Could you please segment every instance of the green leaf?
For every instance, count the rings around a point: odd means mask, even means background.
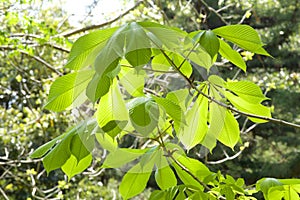
[[[112,79],[109,77],[105,75],[101,76],[101,77],[96,73],[93,78],[89,83],[86,90],[86,94],[89,99],[94,103],[95,102],[100,98],[109,92],[110,87],[112,83]]]
[[[144,96],[144,94],[143,89],[144,89],[146,73],[144,71],[140,71],[138,74],[135,69],[125,68],[127,67],[122,67],[121,74],[120,72],[119,78],[120,82],[124,87],[129,94],[134,97]]]
[[[209,105],[209,128],[207,133],[204,138],[201,142],[202,145],[206,147],[211,151],[216,145],[216,141],[224,127],[225,123],[226,112],[226,108],[222,107],[217,104],[213,102]],[[223,99],[220,95],[218,91],[213,87],[210,87],[210,96],[219,101],[222,101]]]
[[[170,64],[163,54],[159,54],[157,55],[153,58],[151,62],[151,66],[153,70],[162,71],[169,71],[171,69],[171,65]]]
[[[96,133],[96,138],[98,142],[102,147],[103,148],[111,152],[115,151],[117,149],[118,145],[117,141],[115,140],[110,136],[106,133]]]
[[[219,54],[220,52],[221,56],[228,60],[235,65],[241,69],[245,72],[247,67],[245,62],[242,57],[238,52],[234,50],[224,41],[220,39],[219,38],[220,45]]]
[[[224,124],[223,128],[218,137],[218,140],[224,144],[225,145],[233,149],[235,145],[236,145],[240,138],[240,132],[239,125],[237,121],[234,117],[231,111],[227,110]]]
[[[184,114],[180,106],[171,100],[167,98],[157,97],[153,96],[152,98],[154,99],[157,104],[164,108],[164,109],[169,116],[176,122],[180,124],[186,124],[186,122]]]
[[[93,155],[89,154],[87,156],[82,158],[78,161],[74,155],[71,155],[69,159],[65,162],[65,164],[61,167],[63,172],[68,176],[68,180],[69,180],[74,176],[82,172],[88,167],[89,167],[92,161],[92,156]]]
[[[144,168],[138,163],[127,172],[123,178],[119,187],[119,191],[123,199],[127,199],[137,195],[143,191],[146,187],[146,186],[151,174],[152,173],[148,171],[144,172]]]
[[[64,165],[64,164],[69,158],[71,156],[70,147],[71,142],[72,138],[76,132],[76,131],[78,127],[75,127],[69,132],[65,136],[47,155],[43,158],[43,163],[45,168],[47,172],[47,174],[52,171],[59,168]]]
[[[69,107],[73,104],[74,107],[84,102],[85,98],[85,96],[81,96],[85,94],[83,92],[86,88],[94,73],[94,71],[92,70],[86,70],[84,71],[76,72],[68,74],[64,76],[57,78],[51,86],[50,91],[48,98],[48,100],[44,108],[54,111],[61,111]]]
[[[198,34],[201,34],[199,40],[198,40],[201,46],[208,52],[211,57],[212,60],[214,57],[218,52],[220,47],[220,43],[218,38],[215,34],[215,33],[209,30],[207,31],[203,31]]]
[[[268,52],[263,52],[262,50],[262,46],[264,45],[261,41],[257,32],[251,27],[247,25],[227,25],[229,26],[225,26],[218,28],[214,29],[213,32],[217,35],[224,38],[225,39],[236,44],[242,48],[251,52],[269,56]]]
[[[105,132],[113,131],[113,129],[121,131],[124,127],[124,123],[128,121],[128,112],[117,83],[115,79],[112,85],[110,88],[109,92],[101,98],[98,106],[98,110],[96,111],[96,115],[98,124],[102,129],[106,129]],[[116,134],[116,132],[112,132],[112,136]]]
[[[84,143],[80,137],[79,134],[77,134],[73,136],[71,141],[70,150],[72,154],[73,155],[74,155],[78,162],[84,158],[91,153],[90,152],[86,147],[87,143],[85,145]]]
[[[132,22],[129,26],[129,33],[127,34],[126,41],[126,53],[125,57],[131,65],[135,67],[142,66],[146,64],[150,61],[151,55],[152,53],[150,48],[151,46],[149,39],[142,27],[137,23],[136,22]]]
[[[95,31],[81,37],[76,41],[72,47],[68,60],[68,61],[65,67],[68,68],[75,70],[78,70],[84,67],[91,65],[97,54],[104,46],[106,42],[117,29],[117,27],[113,28],[112,28]]]
[[[121,148],[117,148],[107,156],[104,162],[102,167],[105,168],[118,168],[138,158],[144,154],[149,149],[135,149]]]
[[[238,82],[228,82],[225,84],[225,88],[233,92],[237,95],[244,100],[249,102],[250,103],[258,104],[265,100],[266,100],[270,99],[264,96],[260,88],[255,84],[253,82],[247,81],[240,81]]]
[[[221,194],[224,195],[225,195],[226,199],[227,200],[233,200],[235,199],[235,195],[233,191],[232,192],[232,188],[228,186],[224,186],[221,190]]]
[[[124,48],[126,37],[128,33],[128,24],[125,24],[115,31],[113,35],[110,37],[105,46],[101,51],[96,58],[94,62],[94,67],[96,71],[99,75],[101,77],[107,69],[108,68],[114,66],[116,61],[123,57],[124,53]]]
[[[139,22],[138,24],[144,28],[146,30],[148,38],[152,41],[155,42],[155,47],[157,48],[161,48],[164,46],[171,50],[179,49],[187,34],[187,33],[179,29],[171,28],[157,23],[149,22]]]
[[[170,100],[181,107],[182,110],[186,110],[188,103],[191,99],[191,95],[189,94],[189,90],[187,89],[182,89],[178,90],[172,91],[167,94],[166,98]]]
[[[180,141],[185,147],[185,148],[189,150],[201,142],[206,134],[208,129],[207,123],[208,113],[208,99],[201,95],[198,98],[194,103],[194,105],[187,111],[186,116],[187,126],[184,126],[181,130],[178,135],[178,137]],[[207,87],[205,87],[202,91],[203,93],[207,93]]]
[[[187,58],[185,58],[178,54],[174,53],[172,53],[168,54],[168,55],[176,66],[181,72],[181,73],[187,77],[190,77],[192,73],[193,70],[191,65],[188,61]]]
[[[279,186],[282,188],[282,183],[276,179],[274,178],[262,178],[264,179],[260,179],[256,184],[256,188],[258,191],[262,191],[264,195],[265,199],[268,199],[268,195],[270,188],[274,187]]]
[[[157,168],[155,172],[155,179],[158,186],[163,190],[165,190],[169,188],[177,185],[177,180],[175,175],[173,171],[169,166],[169,164],[162,150],[161,149],[158,153],[158,157],[156,161],[156,166]]]
[[[34,159],[35,158],[40,158],[44,156],[57,142],[58,141],[64,137],[66,135],[64,134],[61,135],[48,142],[41,146],[37,149],[31,154],[30,153],[30,158]]]
[[[264,117],[271,117],[271,115],[270,108],[267,107],[260,104],[257,104],[251,103],[235,95],[230,92],[226,91],[225,94],[226,98],[238,109],[242,111],[247,113],[256,115]],[[256,123],[264,123],[268,121],[252,117],[248,117],[250,120]]]
[[[137,97],[132,100],[127,104],[128,106],[131,123],[136,130],[137,131],[141,134],[145,136],[146,136],[150,133],[157,127],[159,116],[159,110],[158,106],[151,98],[143,97]]]

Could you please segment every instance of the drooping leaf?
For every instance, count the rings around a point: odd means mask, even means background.
[[[131,123],[136,130],[137,131],[141,134],[145,136],[146,136],[150,133],[157,127],[159,116],[159,110],[158,106],[151,98],[143,97],[137,97],[132,100],[127,104],[128,106]]]
[[[266,100],[270,99],[268,98],[263,94],[261,90],[257,85],[252,82],[248,81],[241,81],[237,82],[227,82],[225,86],[226,88],[227,89],[233,92],[237,95],[244,100],[249,102],[251,103],[258,104],[265,100]]]
[[[106,94],[107,94],[112,83],[112,79],[105,75],[101,76],[101,77],[96,73],[93,78],[89,83],[86,90],[86,94],[89,99],[93,102],[95,102],[100,98]]]
[[[104,128],[106,133],[110,134],[110,130],[111,132],[112,130],[111,135],[113,138],[116,134],[116,129],[118,133],[119,132],[124,128],[124,123],[126,127],[126,125],[128,120],[128,112],[117,83],[115,79],[112,85],[110,88],[109,92],[101,98],[98,106],[98,110],[96,111],[96,115],[98,124],[102,129]]]
[[[138,23],[134,22],[133,22],[131,23],[130,23],[128,32],[129,32],[126,36],[126,53],[125,57],[131,65],[135,67],[142,66],[148,63],[151,57],[152,52],[151,52],[150,48],[151,46],[150,41],[148,37],[143,29]]]
[[[219,38],[220,45],[219,54],[220,52],[221,56],[228,60],[235,65],[241,69],[245,72],[247,67],[245,62],[242,57],[238,52],[234,50],[224,41],[220,39]]]
[[[47,172],[48,173],[63,166],[65,162],[69,159],[71,155],[70,146],[72,138],[76,132],[76,126],[75,128],[71,130],[68,134],[66,134],[64,138],[43,158],[43,164]]]
[[[106,133],[96,133],[96,138],[98,142],[102,147],[103,148],[111,152],[115,151],[117,149],[118,145],[117,141],[115,140],[110,136]]]
[[[220,47],[220,43],[218,38],[215,34],[215,33],[209,30],[205,31],[200,32],[200,37],[198,41],[203,48],[208,52],[211,57],[212,60],[218,52]]]
[[[225,26],[214,29],[213,32],[217,35],[224,38],[225,39],[236,44],[242,48],[251,52],[269,56],[268,52],[263,52],[262,50],[262,46],[264,45],[261,41],[257,32],[251,27],[247,25],[227,25],[229,26]]]
[[[182,89],[178,90],[172,91],[167,94],[166,98],[179,105],[183,111],[187,109],[186,108],[188,104],[188,103],[191,99],[191,95],[189,95],[189,93],[188,89]]]
[[[225,94],[226,98],[238,109],[242,111],[247,113],[252,114],[259,116],[270,118],[271,117],[271,113],[270,108],[266,107],[259,103],[251,103],[235,95],[230,92],[226,91]],[[261,119],[260,119],[253,117],[248,117],[250,120],[256,123],[264,123],[268,121]]]
[[[123,198],[124,199],[128,199],[139,194],[140,193],[146,188],[146,186],[151,174],[151,171],[146,170],[142,167],[140,163],[138,163],[128,171],[123,178],[119,187],[119,191]]]
[[[88,167],[89,167],[92,161],[92,156],[93,155],[89,154],[85,157],[84,157],[78,161],[74,155],[71,155],[70,157],[64,164],[61,168],[64,173],[68,176],[68,180],[69,180],[74,176],[82,172]]]
[[[94,67],[96,71],[99,75],[101,77],[107,69],[108,68],[114,68],[112,67],[116,64],[115,62],[124,56],[124,48],[126,37],[128,33],[128,29],[129,25],[125,24],[115,31],[111,37],[110,37],[105,46],[97,56],[94,62]]]
[[[158,167],[155,173],[155,179],[158,186],[163,190],[165,190],[169,188],[177,185],[177,180],[175,175],[172,169],[168,166],[161,168]]]
[[[257,181],[256,185],[256,189],[263,192],[265,199],[268,199],[268,195],[269,189],[276,186],[280,186],[281,188],[282,184],[282,183],[276,179],[274,178],[264,178]]]
[[[80,69],[88,66],[91,65],[96,56],[101,50],[105,45],[106,42],[117,29],[117,27],[106,29],[105,29],[92,32],[79,38],[74,44],[72,47],[68,60],[68,62],[65,67],[68,68],[75,70],[79,70]]]
[[[76,107],[78,103],[79,104],[83,103],[86,98],[85,96],[81,96],[85,94],[83,92],[86,88],[94,73],[94,71],[92,70],[86,70],[84,71],[76,72],[68,74],[64,76],[57,78],[51,86],[50,91],[48,98],[48,100],[44,108],[55,111],[61,111],[69,107],[74,103]]]
[[[123,67],[119,76],[120,83],[121,83],[129,94],[134,97],[143,96],[144,96],[144,92],[143,91],[145,83],[145,79],[146,75],[143,71],[140,71],[138,74],[135,69],[131,69],[129,68]]]
[[[105,168],[118,168],[140,157],[149,149],[133,149],[123,148],[119,148],[115,150],[108,155],[105,160],[102,167]]]
[[[40,158],[44,156],[57,142],[58,141],[64,137],[66,135],[64,134],[61,135],[48,142],[41,146],[37,149],[31,154],[30,153],[30,158],[34,159],[35,158]]]
[[[222,107],[217,104],[213,102],[209,104],[209,128],[207,133],[204,138],[201,142],[202,145],[206,147],[211,151],[216,145],[217,138],[218,138],[221,132],[224,127],[226,114],[226,108]],[[210,87],[210,96],[219,101],[222,101],[223,98],[221,97],[219,93],[214,87]]]
[[[90,154],[90,152],[87,148],[87,147],[85,146],[89,144],[85,144],[80,137],[79,134],[77,134],[72,137],[72,138],[70,146],[70,150],[72,154],[77,159],[77,163],[78,162],[84,158],[88,155]]]
[[[185,148],[189,150],[201,142],[205,136],[207,132],[208,128],[207,124],[208,114],[208,99],[202,96],[200,96],[194,103],[190,110],[188,110],[186,114],[186,118],[187,126],[184,126],[181,130],[181,132],[179,132],[178,137],[180,141],[185,147]],[[202,91],[203,93],[207,94],[208,91],[206,86]]]
[[[233,149],[235,145],[236,145],[240,138],[240,132],[239,125],[237,121],[234,117],[231,111],[227,110],[226,113],[225,120],[223,128],[220,133],[217,139],[225,145]]]
[[[157,104],[161,106],[172,119],[177,123],[182,124],[186,124],[186,122],[184,114],[180,106],[171,100],[167,98],[157,97],[153,96],[153,98]]]
[[[179,29],[167,27],[157,23],[151,22],[139,22],[138,24],[144,28],[146,30],[148,38],[154,43],[154,47],[159,48],[165,47],[170,50],[180,49],[180,47],[184,38],[186,37],[187,33]]]

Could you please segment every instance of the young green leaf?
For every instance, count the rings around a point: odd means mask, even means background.
[[[72,138],[76,132],[76,128],[73,128],[62,140],[62,141],[57,144],[43,159],[43,163],[46,170],[48,174],[52,171],[59,168],[64,165],[65,162],[70,158],[71,154],[70,150],[70,146]]]
[[[82,98],[82,94],[84,95],[83,91],[85,90],[95,71],[91,70],[86,70],[84,71],[76,72],[68,74],[64,76],[57,78],[51,86],[50,91],[48,98],[48,100],[44,108],[55,111],[61,111],[69,107],[74,103],[76,107],[76,102],[79,98],[79,104],[83,103],[86,98]]]
[[[108,133],[111,131],[113,131],[111,134],[112,138],[116,133],[115,131],[119,132],[125,127],[128,120],[128,112],[117,83],[115,79],[112,85],[110,88],[109,92],[101,98],[98,107],[96,114],[98,125]]]
[[[202,145],[206,147],[211,151],[216,145],[217,138],[218,138],[225,124],[226,110],[226,108],[222,107],[217,104],[213,102],[209,105],[209,128],[207,133],[204,138],[201,142]],[[219,101],[222,101],[223,99],[220,95],[218,91],[213,87],[210,87],[210,96]]]
[[[208,129],[207,123],[208,113],[208,99],[202,96],[200,96],[194,103],[194,105],[187,111],[186,116],[187,126],[184,126],[181,130],[178,135],[178,137],[180,141],[185,147],[185,148],[189,150],[201,142],[206,134]],[[207,93],[207,87],[205,87],[202,91],[202,92]]]
[[[40,158],[44,156],[57,142],[58,141],[64,137],[66,135],[64,134],[61,135],[48,142],[41,146],[37,149],[31,154],[30,153],[30,158],[34,159],[35,158]]]
[[[151,57],[152,52],[151,51],[151,46],[150,41],[148,37],[143,29],[138,23],[134,22],[133,22],[129,24],[129,28],[128,33],[126,36],[126,48],[125,46],[126,52],[125,57],[131,65],[135,67],[142,66],[148,63]]]
[[[144,89],[146,73],[144,71],[140,71],[138,74],[137,71],[135,69],[131,69],[123,66],[119,76],[120,83],[121,83],[129,94],[134,97],[144,96],[144,94],[143,89]]]
[[[93,155],[89,154],[87,156],[82,158],[78,161],[74,155],[71,155],[70,157],[64,164],[61,168],[64,173],[68,176],[68,180],[69,180],[74,176],[82,172],[91,164],[92,160],[92,156]]]
[[[150,133],[157,127],[159,116],[159,108],[157,104],[150,98],[144,97],[137,97],[132,100],[127,104],[128,106],[131,123],[136,130],[137,131],[141,134],[145,136],[146,136]]]
[[[159,150],[159,152],[157,152],[156,164],[155,179],[157,184],[162,190],[166,190],[169,188],[177,185],[177,180],[175,175],[173,171],[169,166],[169,164],[162,150]]]
[[[217,35],[224,38],[225,39],[236,44],[242,48],[251,52],[269,56],[268,52],[263,52],[262,50],[262,46],[264,45],[261,41],[257,32],[251,27],[247,25],[227,25],[229,26],[225,26],[218,28],[214,29],[213,32]]]
[[[117,149],[118,145],[117,141],[115,140],[110,136],[106,133],[96,133],[95,135],[98,142],[102,147],[103,148],[111,152],[115,151]]]
[[[221,56],[228,60],[235,65],[241,69],[245,72],[247,67],[245,62],[240,54],[236,51],[231,48],[229,44],[228,44],[224,41],[220,39],[219,38],[220,45],[219,54],[220,52]]]
[[[69,57],[68,62],[65,67],[68,68],[75,70],[79,70],[80,69],[88,66],[91,65],[97,54],[104,47],[106,42],[117,29],[117,27],[113,28],[112,28],[95,31],[81,37],[76,41],[72,47]]]
[[[225,120],[223,128],[218,137],[218,140],[224,144],[225,145],[233,149],[235,145],[236,145],[240,138],[240,132],[239,125],[237,121],[234,117],[231,111],[227,110],[226,113]]]
[[[119,148],[117,149],[116,149],[107,156],[103,164],[102,168],[118,168],[138,158],[144,154],[149,149],[133,149],[123,148]]]
[[[151,174],[152,173],[148,171],[144,172],[144,170],[140,163],[138,163],[127,172],[123,178],[119,187],[119,191],[122,196],[125,200],[137,195],[143,191],[146,187],[146,186]]]
[[[251,103],[235,95],[230,92],[226,91],[225,94],[226,98],[238,109],[242,111],[247,113],[256,115],[264,117],[271,117],[271,112],[270,108],[258,103]],[[256,123],[264,123],[268,121],[261,119],[260,119],[253,117],[249,117],[250,120]]]
[[[220,47],[220,43],[218,38],[215,34],[215,33],[209,30],[205,31],[200,32],[200,37],[198,41],[203,48],[208,52],[211,57],[212,60],[218,52]]]
[[[171,100],[167,98],[157,97],[153,96],[152,98],[154,99],[156,103],[162,107],[166,112],[176,123],[181,124],[186,124],[186,122],[184,114],[180,106]]]
[[[106,75],[104,75],[100,77],[99,74],[96,73],[93,78],[89,83],[86,89],[86,94],[87,96],[93,103],[103,96],[108,93],[113,80],[108,76]]]
[[[78,162],[84,158],[88,155],[90,154],[90,152],[86,147],[87,144],[84,144],[82,140],[79,135],[80,134],[77,134],[72,137],[72,138],[70,146],[70,150],[72,154],[77,159],[77,163]]]
[[[265,100],[266,100],[270,99],[264,96],[260,88],[255,84],[253,82],[247,81],[240,81],[238,82],[228,82],[225,84],[225,88],[233,92],[237,95],[244,100],[249,102],[250,103],[258,104]]]

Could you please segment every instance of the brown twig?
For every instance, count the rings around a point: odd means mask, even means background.
[[[136,8],[145,1],[141,0],[135,4],[135,5],[119,15],[119,16],[112,19],[106,22],[99,24],[97,24],[81,28],[74,30],[70,32],[60,34],[59,36],[68,37],[69,37],[76,34],[90,30],[97,29],[108,25],[113,23],[114,22],[118,20],[129,13]]]

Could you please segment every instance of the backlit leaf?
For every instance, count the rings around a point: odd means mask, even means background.
[[[220,39],[219,38],[220,45],[219,54],[220,52],[221,56],[228,60],[235,65],[241,69],[245,72],[247,67],[245,62],[242,57],[238,52],[234,50],[224,41]]]
[[[74,176],[82,172],[88,167],[89,167],[92,161],[92,156],[93,155],[89,154],[85,157],[84,157],[78,161],[77,160],[75,156],[71,155],[70,157],[61,168],[62,168],[62,171],[68,176],[68,180],[69,180]]]
[[[50,91],[48,98],[48,100],[44,108],[54,111],[61,111],[69,107],[73,104],[74,108],[78,103],[79,105],[83,103],[86,98],[85,96],[81,96],[85,94],[83,92],[86,88],[94,73],[94,71],[92,70],[86,70],[84,71],[76,72],[68,74],[64,76],[57,78],[51,86]],[[79,99],[79,102],[76,103],[75,102]]]

